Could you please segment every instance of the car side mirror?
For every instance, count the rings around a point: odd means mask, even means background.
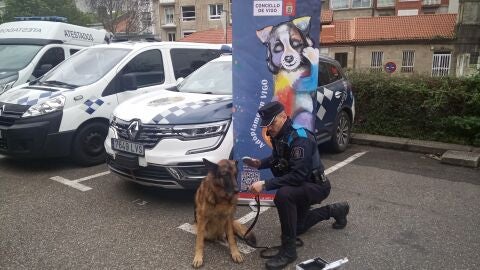
[[[39,77],[43,75],[53,68],[53,65],[51,64],[43,64],[33,72],[33,75],[38,78]]]
[[[124,89],[126,91],[136,90],[138,89],[137,78],[135,74],[124,74],[123,76],[122,74],[121,81],[122,89]]]

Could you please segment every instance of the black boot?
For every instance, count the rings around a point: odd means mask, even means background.
[[[343,229],[347,224],[347,220],[346,216],[348,215],[349,211],[349,206],[348,202],[340,202],[342,203],[337,203],[329,205],[330,212],[330,216],[334,218],[336,220],[335,221],[332,226],[335,229]]]
[[[279,253],[274,257],[270,259],[266,262],[266,268],[270,270],[273,270],[282,269],[297,259],[296,246],[296,239],[291,237],[286,237],[282,236],[282,246],[280,249]]]

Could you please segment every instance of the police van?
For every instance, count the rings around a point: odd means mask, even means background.
[[[169,89],[141,95],[122,103],[114,110],[108,135],[105,144],[109,169],[122,178],[144,185],[175,189],[196,189],[207,173],[203,158],[216,162],[222,159],[233,158],[233,147],[234,143],[232,121],[232,55],[223,55],[200,68],[176,86]],[[349,83],[338,62],[326,56],[319,56],[319,86],[317,90],[317,104],[316,137],[318,143],[327,143],[338,152],[344,151],[349,143],[351,126],[355,115],[354,97]]]
[[[18,17],[15,19],[23,21],[8,22],[0,25],[0,94],[8,89],[35,79],[41,76],[58,64],[81,49],[88,46],[105,43],[106,34],[106,30],[100,30],[59,22],[66,18],[60,17]]]
[[[9,90],[0,96],[0,154],[12,157],[51,157],[71,155],[78,163],[85,165],[97,164],[105,161],[105,152],[103,143],[107,134],[110,117],[114,108],[120,103],[140,94],[175,85],[177,80],[188,75],[205,63],[219,56],[222,52],[231,50],[230,46],[215,44],[207,44],[176,42],[121,42],[92,46],[81,50],[38,79]]]

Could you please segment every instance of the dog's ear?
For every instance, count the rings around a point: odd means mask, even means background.
[[[273,29],[273,26],[268,26],[260,30],[257,30],[256,32],[257,36],[260,40],[262,43],[266,43],[270,34],[272,29]]]
[[[300,17],[293,20],[292,21],[292,22],[302,33],[309,46],[313,46],[313,42],[310,38],[309,35],[310,27],[310,23],[311,17],[309,16],[303,16],[305,17]]]
[[[215,163],[211,162],[208,160],[204,158],[203,157],[203,161],[205,165],[209,172],[210,171],[214,173],[216,173],[218,169],[218,165]]]

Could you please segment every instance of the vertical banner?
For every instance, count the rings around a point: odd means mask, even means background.
[[[255,181],[272,177],[270,170],[258,170],[242,164],[241,158],[245,156],[261,159],[271,155],[271,144],[264,128],[258,127],[261,120],[257,110],[270,101],[278,101],[283,104],[287,113],[294,123],[314,131],[315,120],[316,92],[318,81],[318,69],[321,1],[315,0],[238,0],[233,2],[233,96],[234,110],[233,117],[234,139],[234,158],[240,161],[239,184],[241,188],[240,203],[251,201],[255,195],[246,191],[249,185]],[[271,204],[274,198],[274,192],[265,192],[260,195],[263,204]]]

